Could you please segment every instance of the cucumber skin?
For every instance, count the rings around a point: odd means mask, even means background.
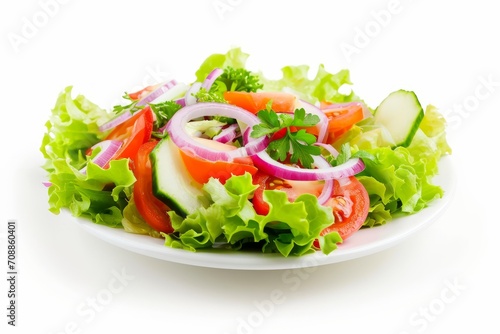
[[[415,101],[419,108],[417,116],[413,121],[413,124],[406,137],[403,141],[396,142],[393,148],[398,146],[407,147],[410,145],[416,133],[417,132],[424,117],[424,110],[417,96],[413,91],[409,91],[402,89],[395,91],[388,95],[375,110],[374,114],[375,118],[378,110],[383,103],[394,94],[403,93],[412,95]],[[390,129],[389,130],[390,133]]]
[[[174,201],[172,201],[170,197],[165,195],[158,186],[157,177],[157,168],[154,167],[158,164],[157,157],[157,151],[162,143],[160,141],[150,154],[151,167],[152,171],[152,182],[153,194],[159,199],[163,202],[172,210],[173,210],[179,214],[186,215],[182,207],[181,207]]]
[[[414,122],[412,128],[408,134],[405,141],[398,145],[401,146],[406,147],[410,146],[411,143],[416,133],[417,132],[424,117],[424,111],[422,107],[420,107],[420,110],[417,117]],[[415,98],[417,98],[416,95]]]
[[[168,138],[163,138],[157,145],[150,154],[150,158],[152,170],[152,182],[153,194],[159,199],[167,205],[170,209],[174,211],[181,216],[186,217],[190,212],[181,204],[176,201],[175,197],[167,195],[159,186],[157,181],[158,175],[157,177],[158,169],[156,167],[158,164],[157,156],[162,144],[163,145],[168,145],[170,144],[163,141],[172,140]]]

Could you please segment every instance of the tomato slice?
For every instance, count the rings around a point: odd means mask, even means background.
[[[135,114],[129,119],[115,128],[105,139],[110,140],[119,140],[123,142],[122,146],[115,155],[113,159],[129,158],[133,160],[138,152],[140,146],[151,138],[151,134],[153,129],[153,124],[154,120],[153,113],[149,106],[148,106]]]
[[[227,91],[223,93],[224,99],[230,104],[238,106],[249,111],[253,113],[257,113],[260,109],[258,111],[258,108],[255,103],[251,94],[246,92],[228,91]]]
[[[133,170],[136,180],[133,190],[134,199],[137,209],[147,224],[157,231],[168,233],[174,232],[170,220],[170,218],[166,212],[169,211],[169,207],[160,200],[154,196],[152,188],[152,170],[149,155],[156,145],[158,141],[150,141],[141,145],[134,160]]]
[[[238,106],[255,114],[261,110],[266,109],[268,103],[272,100],[272,109],[276,112],[280,112],[293,113],[296,107],[297,97],[292,94],[284,92],[249,92],[227,91],[223,94],[225,99],[230,104]]]
[[[364,119],[364,115],[363,106],[361,103],[355,103],[344,106],[334,107],[336,108],[329,107],[330,103],[322,102],[320,107],[327,117],[329,121],[328,126],[328,142],[332,142],[336,138],[347,131],[356,123]]]
[[[365,188],[357,178],[353,176],[340,180],[334,180],[334,185],[331,198],[323,205],[332,207],[335,219],[335,223],[321,231],[321,235],[325,235],[334,231],[338,232],[344,241],[361,228],[365,221],[369,212],[370,202],[368,194]]]
[[[259,186],[255,191],[252,199],[252,203],[256,212],[261,215],[267,215],[270,209],[268,204],[263,200],[263,194],[264,190],[271,189],[276,189],[280,190],[282,188],[287,186],[279,187],[281,182],[284,180],[275,178],[265,173],[259,171],[253,176],[253,183]],[[278,180],[278,182],[273,182],[274,179]]]
[[[334,180],[334,185],[331,197],[324,205],[332,208],[335,221],[332,225],[324,229],[321,233],[322,236],[332,232],[337,231],[344,240],[360,229],[367,217],[370,205],[369,196],[364,186],[354,176],[341,180]],[[323,185],[320,181],[286,181],[259,171],[253,177],[253,183],[259,186],[255,191],[252,201],[255,211],[261,215],[266,215],[269,211],[269,207],[263,198],[263,190],[274,189],[286,192],[290,201],[294,201],[300,194],[309,193],[319,197],[321,193]],[[314,245],[319,249],[319,243],[316,239]]]
[[[220,161],[213,161],[207,160],[195,155],[194,153],[180,149],[180,154],[186,168],[195,181],[204,184],[212,177],[217,178],[223,184],[233,175],[242,175],[248,172],[253,175],[257,172],[257,168],[253,164],[251,158],[245,159],[246,158],[236,159],[232,162]]]
[[[318,196],[321,194],[323,187],[323,183],[319,181],[287,181],[273,176],[260,171],[258,171],[253,177],[253,183],[259,186],[255,191],[253,196],[252,203],[256,212],[261,215],[267,215],[269,212],[269,205],[264,201],[263,196],[264,190],[280,190],[285,192],[289,200],[293,201],[302,194],[309,193]]]
[[[118,125],[110,132],[106,138],[106,139],[119,140],[123,141],[124,140],[131,136],[133,126],[136,122],[145,112],[144,108],[143,110],[138,111],[134,114],[129,119],[122,123]]]

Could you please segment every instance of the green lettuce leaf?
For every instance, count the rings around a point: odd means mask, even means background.
[[[48,188],[49,200],[49,210],[58,215],[62,208],[68,208],[74,217],[84,216],[89,218],[96,223],[116,227],[121,226],[122,217],[122,211],[127,204],[135,178],[128,166],[128,160],[123,159],[111,161],[108,168],[104,169],[89,161],[87,167],[87,173],[84,174],[70,164],[69,159],[56,159],[52,161],[55,169],[49,176],[50,187]]]
[[[136,207],[133,195],[131,195],[128,203],[123,210],[123,214],[122,225],[125,231],[131,233],[138,234],[149,235],[156,238],[162,238],[161,233],[153,229],[146,223]]]
[[[81,95],[73,99],[71,95],[72,87],[67,87],[59,96],[50,118],[46,125],[47,130],[44,135],[40,149],[46,161],[43,167],[48,173],[49,210],[55,214],[59,214],[62,208],[66,208],[76,217],[82,216],[87,217],[96,223],[116,227],[121,226],[122,210],[127,204],[135,178],[128,165],[128,160],[111,161],[108,169],[104,169],[91,162],[91,157],[85,156],[85,150],[102,140],[106,134],[99,131],[98,126],[113,116]],[[86,165],[86,173],[79,172]]]
[[[197,82],[203,82],[210,72],[216,68],[220,68],[223,69],[227,67],[238,68],[245,68],[246,61],[250,54],[245,53],[239,48],[232,48],[225,54],[213,54],[206,58],[195,73]]]
[[[286,66],[282,68],[282,78],[277,80],[267,79],[262,72],[256,73],[250,72],[259,77],[265,91],[292,91],[300,98],[313,103],[321,101],[338,102],[338,103],[344,102],[357,101],[361,99],[352,91],[352,83],[350,79],[350,73],[347,69],[343,69],[335,73],[331,73],[326,70],[323,64],[320,64],[313,79],[309,79],[308,75],[310,68],[308,65]],[[241,68],[245,69],[245,64],[250,54],[245,53],[239,48],[232,48],[225,54],[213,54],[206,58],[196,73],[196,80],[202,82],[211,71],[215,68],[222,68],[231,67],[236,69]]]
[[[44,157],[47,159],[44,167],[48,172],[53,171],[52,160],[60,158],[64,159],[68,158],[73,166],[81,166],[85,164],[86,159],[82,152],[93,145],[97,143],[103,138],[105,134],[99,131],[98,126],[106,122],[113,116],[90,101],[80,94],[74,100],[72,97],[72,87],[68,85],[60,94],[53,109],[50,117],[45,125],[47,130],[44,135],[40,149]]]
[[[451,149],[446,140],[446,125],[445,120],[434,106],[430,105],[426,109],[423,120],[411,143],[408,147],[394,147],[394,142],[388,131],[381,125],[374,123],[373,118],[360,122],[335,142],[335,148],[340,149],[344,143],[349,143],[354,151],[363,150],[373,155],[375,159],[371,160],[364,160],[366,169],[356,176],[365,187],[370,197],[370,211],[364,225],[366,228],[387,223],[397,213],[412,214],[421,210],[434,200],[443,196],[443,189],[433,183],[433,177],[439,173],[439,161],[445,154],[451,154]]]
[[[301,195],[293,203],[288,200],[284,192],[272,190],[266,190],[263,197],[270,207],[270,213],[265,216],[257,214],[249,200],[257,186],[252,183],[251,175],[247,173],[244,175],[231,177],[223,186],[218,179],[212,178],[204,185],[204,189],[210,197],[212,203],[206,208],[201,208],[184,218],[172,211],[169,212],[175,232],[171,234],[164,234],[166,246],[194,251],[198,249],[221,247],[236,249],[252,249],[259,248],[265,252],[279,253],[284,256],[299,256],[313,250],[313,243],[323,229],[333,223],[334,218],[331,210],[320,205],[315,196],[308,194]],[[333,251],[341,240],[338,234],[333,233],[320,239],[325,246],[322,250],[325,254]]]
[[[277,80],[267,80],[264,75],[260,72],[261,81],[264,85],[264,89],[270,91],[291,91],[300,98],[313,103],[324,101],[335,102],[339,103],[344,102],[357,101],[360,99],[355,94],[351,88],[352,84],[349,71],[344,69],[334,74],[327,71],[322,63],[318,68],[316,75],[313,79],[309,79],[308,75],[310,67],[306,65],[292,66],[287,66],[282,68],[282,78]]]

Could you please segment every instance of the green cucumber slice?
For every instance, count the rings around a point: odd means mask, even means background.
[[[150,157],[152,166],[153,180],[153,193],[179,215],[186,216],[204,205],[204,194],[201,188],[201,185],[196,182],[187,171],[180,155],[178,147],[172,141],[168,136],[160,141],[151,153]]]
[[[409,146],[414,136],[417,131],[424,116],[424,111],[415,93],[411,91],[399,90],[388,95],[380,104],[376,109],[374,113],[375,122],[384,126],[392,136],[396,145],[405,147]]]

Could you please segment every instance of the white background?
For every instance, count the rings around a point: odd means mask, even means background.
[[[499,241],[498,189],[500,185],[497,166],[500,93],[500,76],[498,36],[500,25],[493,2],[485,0],[453,2],[424,0],[330,1],[205,0],[189,1],[68,1],[12,1],[0,11],[1,153],[1,196],[0,215],[2,239],[0,265],[6,277],[6,224],[9,219],[18,220],[19,264],[17,327],[7,326],[7,279],[0,279],[0,331],[11,333],[118,333],[122,332],[247,333],[321,332],[326,333],[482,333],[498,331],[498,303],[500,296],[498,267]],[[446,213],[429,227],[395,247],[364,258],[294,273],[298,279],[292,284],[284,279],[284,271],[239,271],[201,268],[161,261],[116,248],[82,231],[67,214],[53,215],[48,210],[46,189],[41,184],[45,176],[39,147],[47,118],[60,90],[69,85],[103,107],[110,108],[125,92],[170,76],[189,83],[203,59],[213,53],[223,53],[237,45],[250,55],[248,66],[277,77],[283,65],[309,64],[314,72],[321,62],[332,72],[349,67],[356,92],[374,108],[389,92],[401,88],[414,90],[423,104],[436,104],[449,118],[449,141],[454,150],[452,157],[458,180],[456,194]],[[110,296],[92,315],[91,300]],[[128,277],[121,286],[113,280],[116,272],[124,272]],[[275,292],[281,293],[278,303],[271,304]]]

